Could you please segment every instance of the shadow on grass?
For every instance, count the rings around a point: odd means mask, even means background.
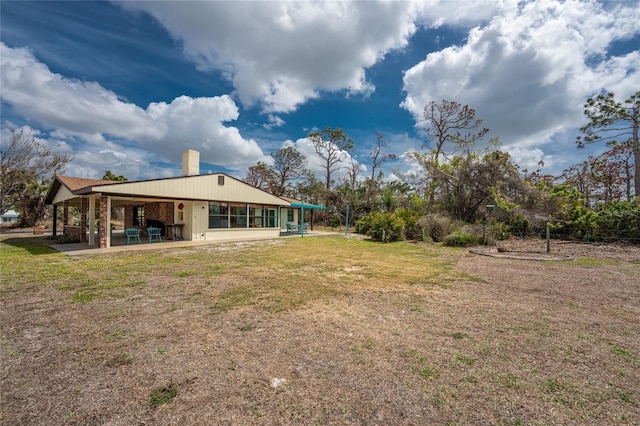
[[[55,253],[58,251],[48,246],[53,242],[49,237],[37,236],[32,237],[20,237],[3,239],[1,244],[5,244],[15,248],[24,250],[32,255],[45,255]]]

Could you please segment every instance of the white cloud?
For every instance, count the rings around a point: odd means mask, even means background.
[[[279,117],[269,113],[268,118],[268,123],[264,124],[263,127],[268,130],[274,128],[283,126],[285,123],[285,121]]]
[[[640,32],[640,9],[630,3],[605,11],[598,2],[570,0],[563,2],[555,0],[540,0],[513,6],[513,2],[504,2],[504,9],[485,26],[479,26],[471,29],[464,45],[450,47],[427,55],[424,61],[405,72],[403,89],[408,93],[402,105],[413,114],[418,123],[422,118],[422,108],[430,101],[453,100],[472,106],[491,130],[490,136],[499,136],[509,148],[539,149],[546,144],[557,143],[556,136],[569,129],[575,129],[584,124],[582,105],[587,98],[602,89],[613,90],[623,98],[638,89],[640,62],[640,53],[634,52],[622,57],[607,57],[607,49],[614,41],[631,37]],[[576,150],[572,140],[565,140],[566,149]]]
[[[123,102],[112,92],[105,89],[96,83],[67,79],[59,74],[52,73],[47,66],[39,62],[26,48],[11,48],[0,42],[2,98],[24,117],[49,127],[62,128],[72,132],[91,133],[97,130],[118,137],[135,138],[149,136],[159,137],[165,129],[157,127],[142,109],[133,104]]]
[[[365,77],[365,69],[373,65],[390,50],[404,47],[415,30],[414,20],[415,4],[410,2],[287,2],[193,2],[187,7],[178,2],[135,2],[120,3],[127,9],[142,10],[152,15],[183,45],[185,53],[203,69],[223,70],[232,82],[242,103],[248,105],[260,103],[264,112],[290,112],[306,101],[318,97],[320,91],[338,91],[346,89],[349,94],[367,94],[374,89]]]
[[[255,140],[243,138],[238,129],[223,124],[237,119],[239,114],[237,106],[229,96],[193,98],[181,96],[168,103],[162,102],[152,103],[145,109],[119,99],[117,95],[96,83],[73,80],[52,72],[26,49],[9,47],[0,42],[2,99],[23,117],[50,129],[52,137],[67,141],[75,147],[77,160],[98,165],[98,170],[118,165],[100,158],[105,152],[127,152],[127,156],[134,155],[135,148],[152,151],[154,155],[146,154],[155,161],[179,162],[181,150],[192,148],[200,151],[202,161],[233,169],[242,169],[265,157]],[[141,163],[129,159],[127,163],[132,176],[147,175],[142,168],[138,169],[134,166]],[[86,172],[81,175],[89,177]]]

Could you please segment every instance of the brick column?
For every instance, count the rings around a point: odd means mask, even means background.
[[[86,198],[81,198],[81,242],[86,242],[87,222],[87,216],[89,200]]]
[[[107,216],[107,199],[108,197],[102,193],[100,200],[100,215],[99,238],[99,244],[100,248],[107,248],[107,234],[110,230],[110,224]]]

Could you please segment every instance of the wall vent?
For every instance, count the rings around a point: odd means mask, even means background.
[[[223,186],[225,182],[225,176],[223,175],[219,175],[218,178],[218,184],[219,186]]]

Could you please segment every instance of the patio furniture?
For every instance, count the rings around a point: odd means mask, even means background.
[[[288,223],[286,224],[287,228],[287,232],[290,233],[297,233],[298,231],[298,225],[294,223]]]
[[[149,243],[153,241],[154,239],[160,242],[162,242],[161,233],[161,228],[150,227],[148,229],[147,227],[148,241]]]
[[[136,228],[126,228],[125,231],[126,241],[126,245],[129,245],[132,238],[139,243],[141,243],[140,234],[140,229]]]

